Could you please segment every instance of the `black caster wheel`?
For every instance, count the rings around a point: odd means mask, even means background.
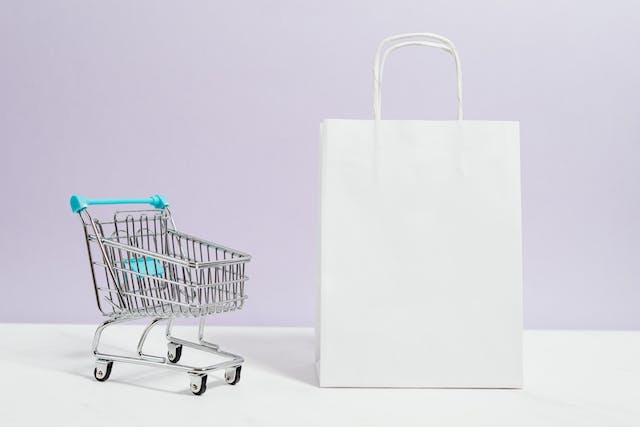
[[[168,346],[168,350],[167,355],[169,362],[173,363],[177,363],[180,360],[182,352],[182,346],[181,344],[169,343]]]
[[[102,382],[106,381],[110,376],[112,370],[113,362],[111,361],[98,361],[94,370],[94,376],[97,381]]]
[[[192,374],[190,383],[191,382],[190,386],[191,392],[195,395],[202,395],[206,390],[207,379],[207,375],[198,376]]]
[[[241,370],[242,366],[240,366],[233,368],[229,368],[225,370],[225,381],[230,385],[236,385],[240,380],[241,374]]]

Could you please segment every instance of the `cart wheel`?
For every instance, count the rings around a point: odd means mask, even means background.
[[[206,391],[207,375],[190,375],[190,386],[191,392],[195,395],[202,395]]]
[[[229,368],[225,370],[225,381],[230,385],[235,385],[240,381],[241,373],[241,367],[243,366],[239,366],[234,368]]]
[[[167,354],[169,362],[173,363],[177,363],[180,360],[182,352],[182,345],[173,343],[169,342],[171,343],[168,343],[168,350]]]
[[[97,361],[94,370],[94,376],[97,381],[102,382],[106,381],[110,376],[113,364],[113,361]]]

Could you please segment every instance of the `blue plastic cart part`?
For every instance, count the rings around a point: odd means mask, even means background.
[[[161,262],[155,259],[146,257],[135,259],[130,259],[123,261],[124,268],[139,273],[151,276],[164,276],[164,269]],[[137,276],[138,278],[142,278],[142,276]]]
[[[91,205],[101,205],[124,204],[148,204],[158,209],[163,209],[169,206],[169,204],[165,197],[161,195],[155,195],[148,198],[125,198],[103,199],[91,199],[78,195],[72,195],[70,201],[70,205],[73,212],[78,213]]]

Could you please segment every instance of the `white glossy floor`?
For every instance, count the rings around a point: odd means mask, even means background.
[[[180,372],[116,363],[109,381],[100,384],[92,378],[93,361],[88,352],[94,328],[88,325],[40,325],[0,324],[2,340],[0,356],[0,426],[62,425],[66,426],[163,425],[171,426],[204,425],[229,426],[389,426],[574,426],[640,426],[640,332],[593,332],[527,331],[525,335],[525,388],[521,390],[353,389],[318,389],[313,365],[314,342],[312,329],[276,328],[209,328],[206,338],[246,357],[241,382],[236,386],[227,386],[219,375],[209,375],[207,393],[194,397],[188,389],[188,376]],[[134,346],[142,326],[116,326],[104,333],[105,350],[119,351]],[[152,333],[150,351],[165,352],[160,328]],[[192,335],[192,329],[178,329],[178,333]],[[194,351],[184,350],[183,359]]]

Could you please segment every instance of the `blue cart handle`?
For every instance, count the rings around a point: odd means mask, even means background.
[[[90,205],[100,205],[123,204],[148,204],[158,209],[163,209],[169,206],[169,204],[165,197],[160,195],[155,195],[148,198],[127,198],[105,199],[89,199],[79,195],[72,195],[70,201],[71,208],[74,213],[78,213],[86,208]]]

